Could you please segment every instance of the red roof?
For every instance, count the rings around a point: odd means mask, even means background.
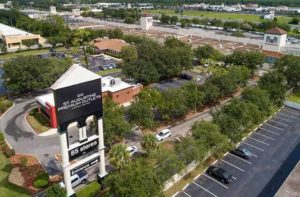
[[[284,30],[280,28],[276,27],[273,28],[266,31],[267,34],[284,35],[288,33]]]

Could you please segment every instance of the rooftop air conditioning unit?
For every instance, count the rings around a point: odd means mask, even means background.
[[[111,79],[110,82],[111,87],[112,86],[116,84],[115,79]]]

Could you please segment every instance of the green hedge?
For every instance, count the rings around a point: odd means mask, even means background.
[[[33,183],[33,186],[36,188],[42,188],[47,186],[48,185],[48,181],[47,180],[39,179],[37,181],[36,179]]]
[[[76,191],[76,196],[79,197],[93,197],[98,193],[100,192],[101,188],[100,184],[97,182],[95,181],[89,184],[85,187],[77,192]]]

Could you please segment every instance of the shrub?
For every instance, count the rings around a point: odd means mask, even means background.
[[[37,180],[35,180],[33,184],[34,187],[37,188],[42,188],[47,186],[48,185],[48,181],[47,180],[39,179]]]
[[[29,160],[25,157],[21,157],[20,160],[20,162],[22,166],[26,166],[26,165],[28,161]]]
[[[49,174],[47,172],[43,171],[41,171],[37,176],[35,179],[36,180],[44,180],[49,181]]]
[[[45,196],[46,197],[65,197],[67,196],[66,189],[61,187],[57,184],[56,184],[52,186],[46,191]]]
[[[93,182],[87,185],[87,186],[80,190],[76,193],[77,197],[93,197],[100,191],[101,187],[99,183],[95,181],[96,182]]]
[[[13,149],[11,149],[7,147],[7,148],[3,150],[3,152],[7,158],[11,158],[10,157],[15,155],[15,150]]]
[[[1,131],[0,134],[0,144],[3,144],[5,142],[5,138],[3,133]]]

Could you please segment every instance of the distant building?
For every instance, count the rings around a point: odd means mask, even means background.
[[[95,39],[92,43],[92,44],[99,54],[100,53],[104,53],[111,54],[117,56],[119,56],[123,47],[128,46],[130,45],[124,41],[120,39]]]
[[[75,8],[77,9],[72,9],[72,15],[75,17],[79,17],[81,14],[80,9],[79,9]]]
[[[49,9],[50,14],[56,14],[57,12],[56,11],[56,7],[54,6],[50,6]]]
[[[8,52],[17,51],[15,50],[21,49],[25,49],[27,48],[24,42],[29,40],[34,41],[35,45],[39,44],[43,45],[45,43],[45,39],[43,38],[39,35],[32,34],[19,29],[14,28],[0,23],[0,42],[4,43],[6,46]]]
[[[5,4],[0,4],[0,9],[5,9]]]
[[[275,11],[270,11],[270,13],[266,15],[264,15],[264,19],[269,20],[274,20],[275,16]]]
[[[116,103],[122,105],[126,105],[130,104],[141,91],[143,87],[140,85],[135,85],[129,84],[125,82],[118,78],[111,77],[111,76],[101,77],[102,89],[102,96],[104,99],[109,97]],[[88,70],[77,64],[74,64],[68,69],[52,87],[57,85],[66,84],[72,84],[79,80],[90,78],[100,77],[96,74]],[[50,93],[36,97],[37,107],[38,105],[38,111],[43,114],[49,119],[50,124],[52,128],[56,128],[57,126],[55,106],[54,97],[53,93]]]
[[[145,14],[141,17],[140,21],[141,29],[144,31],[148,31],[153,24],[153,20],[152,16],[150,16],[146,14]]]

